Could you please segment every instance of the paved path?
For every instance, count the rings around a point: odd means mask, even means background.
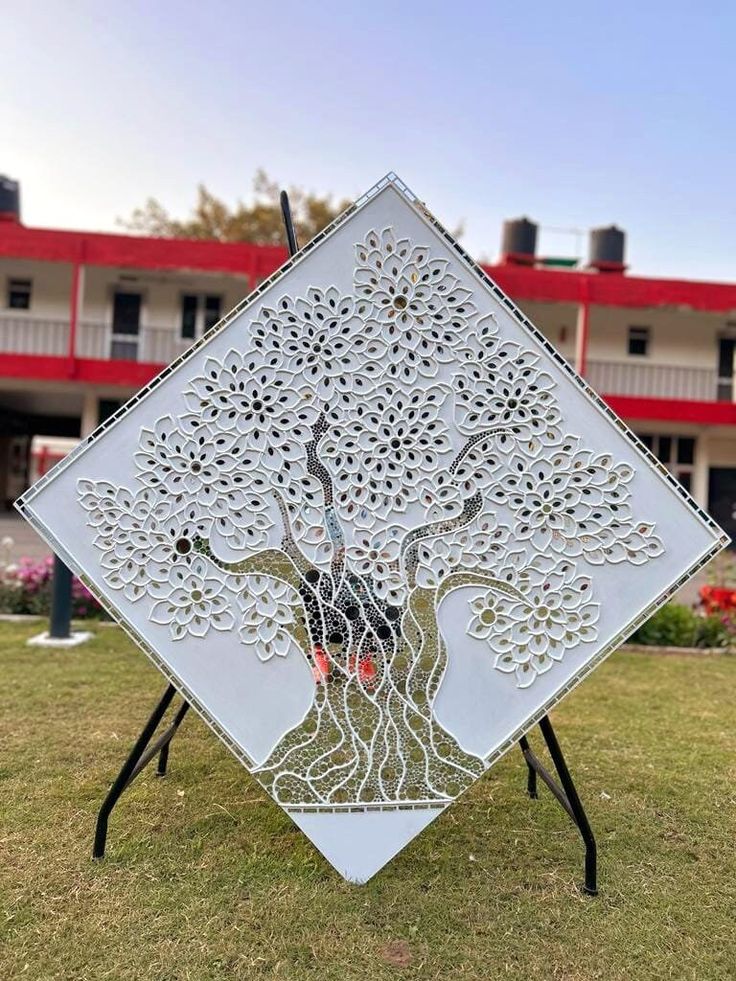
[[[41,558],[49,554],[50,550],[29,524],[19,514],[10,512],[0,512],[0,539],[7,537],[13,538],[14,545],[12,552],[13,559],[17,561],[22,557]]]

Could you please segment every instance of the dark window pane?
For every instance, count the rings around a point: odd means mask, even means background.
[[[651,451],[653,448],[653,436],[650,434],[645,434],[637,433],[636,435],[643,444]]]
[[[11,309],[30,309],[31,293],[31,279],[10,279],[8,282],[7,307]]]
[[[729,402],[733,400],[733,384],[731,380],[724,382],[719,382],[717,388],[717,400],[720,401]]]
[[[137,336],[139,332],[140,322],[141,302],[142,298],[140,293],[116,292],[114,296],[112,334],[117,335],[132,335]]]
[[[719,345],[718,374],[720,379],[728,379],[733,377],[733,367],[734,345],[736,342],[733,338],[719,338]]]
[[[677,477],[682,486],[689,492],[691,489],[691,478],[692,476],[690,471],[682,471],[677,473]]]
[[[206,331],[216,324],[221,319],[221,309],[222,301],[220,296],[206,296],[204,304],[204,330]]]
[[[669,436],[659,436],[656,454],[659,460],[666,465],[670,463],[671,459],[672,445],[672,438]]]
[[[648,352],[649,336],[649,328],[631,327],[628,334],[628,351],[629,355],[640,356],[646,356]]]
[[[198,298],[193,295],[183,295],[181,302],[181,338],[189,340],[194,340],[196,336],[196,318],[198,302]]]
[[[694,461],[694,452],[695,440],[692,438],[679,437],[677,443],[677,463],[682,464],[692,464]]]

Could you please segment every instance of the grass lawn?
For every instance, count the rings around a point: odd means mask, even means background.
[[[525,767],[518,751],[509,755],[366,886],[345,884],[199,720],[191,715],[172,745],[169,776],[162,782],[147,770],[112,814],[107,859],[93,864],[90,855],[95,810],[165,682],[116,627],[99,629],[93,643],[65,652],[28,648],[23,643],[38,627],[0,624],[0,978],[165,981],[254,978],[325,979],[443,978],[462,979],[723,979],[736,976],[736,657],[666,657],[618,653],[566,700],[553,717],[599,842],[601,893],[597,900],[582,896],[575,887],[582,874],[582,848],[574,828],[543,786],[537,802],[525,798]]]

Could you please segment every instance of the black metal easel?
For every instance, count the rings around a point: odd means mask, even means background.
[[[545,715],[538,724],[559,779],[559,784],[533,752],[525,735],[520,738],[519,745],[528,767],[527,791],[530,798],[538,799],[537,776],[542,780],[579,830],[585,846],[585,875],[582,891],[591,896],[597,895],[597,855],[595,839],[549,717]],[[170,744],[190,707],[187,701],[183,700],[167,729],[149,746],[176,693],[175,685],[169,684],[137,740],[101,806],[97,819],[92,858],[101,859],[105,853],[109,817],[120,796],[158,753],[157,777],[166,776]],[[281,191],[280,200],[290,257],[299,251],[287,192]]]

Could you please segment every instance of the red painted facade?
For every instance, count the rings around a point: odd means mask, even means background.
[[[285,261],[287,249],[274,246],[256,246],[251,244],[142,237],[125,235],[28,228],[16,222],[2,222],[0,226],[0,257],[133,269],[162,270],[187,270],[247,276],[253,280],[266,277]]]
[[[1,222],[0,227],[0,257],[133,269],[195,271],[247,276],[253,283],[268,276],[287,259],[286,248],[238,243],[154,238],[112,234],[27,228],[19,223]],[[587,299],[591,304],[636,308],[677,307],[709,312],[736,312],[736,285],[682,280],[644,278],[617,273],[554,270],[510,263],[484,266],[485,271],[509,296],[527,300],[578,304]]]
[[[73,270],[70,304],[70,348],[66,357],[24,354],[0,354],[0,377],[44,381],[62,381],[137,388],[149,382],[162,368],[160,364],[75,358],[73,344],[77,315],[77,284],[81,266],[103,266],[128,269],[194,271],[247,277],[251,287],[274,272],[287,258],[286,248],[234,243],[152,238],[122,235],[26,228],[15,221],[0,222],[0,257],[69,263]],[[736,285],[636,277],[614,272],[560,271],[509,262],[483,267],[492,279],[515,300],[565,303],[578,306],[582,333],[578,364],[585,364],[587,310],[591,304],[631,308],[685,308],[706,312],[736,314]],[[650,419],[736,426],[736,405],[729,403],[604,396],[618,414],[629,419]]]

